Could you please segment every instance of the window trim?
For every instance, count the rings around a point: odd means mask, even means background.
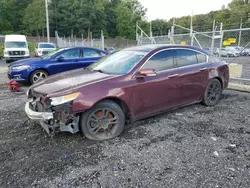
[[[101,58],[105,56],[102,56],[101,52],[102,54],[102,52],[96,49],[87,48],[83,48],[82,51],[82,57],[85,58]],[[84,56],[84,52],[86,49],[91,50],[95,52],[100,56],[98,57],[88,57]],[[107,54],[106,53],[106,55],[107,55]]]
[[[200,63],[192,65],[185,66],[181,67],[177,67],[176,56],[175,54],[174,59],[174,63],[176,67],[175,68],[159,71],[155,72],[157,73],[161,73],[170,71],[175,70],[182,68],[195,66],[208,63],[208,59],[209,59],[208,55],[204,53],[194,49],[184,48],[179,47],[177,48],[169,48],[160,50],[151,55],[143,64],[138,70],[138,71],[142,70],[142,69],[147,62],[155,55],[161,52],[169,50],[179,50],[181,49],[193,51],[199,53],[200,53],[206,56],[206,62],[202,63]],[[133,75],[134,76],[136,73],[133,74]]]

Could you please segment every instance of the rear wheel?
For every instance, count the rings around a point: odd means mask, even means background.
[[[219,103],[221,97],[222,91],[222,86],[219,80],[217,79],[212,79],[207,86],[205,91],[202,103],[207,106],[213,106]]]
[[[48,73],[46,71],[42,70],[37,70],[33,72],[30,77],[30,83],[33,84],[43,79],[48,77]]]
[[[83,133],[88,139],[97,140],[106,140],[111,139],[119,135],[120,135],[123,130],[125,122],[125,115],[123,111],[120,106],[116,103],[110,100],[106,100],[101,102],[96,105],[91,109],[83,113],[81,117],[81,124],[80,122],[81,129]]]

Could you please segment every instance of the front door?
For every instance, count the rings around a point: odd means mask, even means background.
[[[133,78],[135,83],[133,90],[133,103],[135,104],[134,113],[135,118],[138,119],[149,116],[164,110],[170,109],[179,105],[180,89],[179,91],[180,86],[180,82],[178,76],[178,70],[175,66],[174,59],[174,54],[172,50],[165,50],[160,52],[159,52],[150,58],[141,68],[141,70],[148,69],[154,69],[158,73],[154,76],[150,76],[142,78]]]
[[[59,54],[53,61],[56,61],[52,64],[51,65],[51,73],[54,74],[71,70],[78,68],[77,64],[80,59],[81,53],[81,49],[79,48],[74,48],[72,49],[66,50]],[[55,59],[59,57],[60,57],[64,58],[61,60],[57,60]]]

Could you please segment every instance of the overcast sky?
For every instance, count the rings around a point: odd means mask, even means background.
[[[139,0],[142,4],[144,7],[148,9],[147,14],[148,20],[161,19],[169,19],[173,17],[178,17],[182,16],[191,15],[192,13],[192,9],[194,14],[198,14],[207,13],[213,10],[217,10],[221,9],[222,5],[226,5],[232,1],[230,0]]]

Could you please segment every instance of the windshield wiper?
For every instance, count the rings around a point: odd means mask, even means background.
[[[94,71],[102,73],[106,73],[100,69],[96,69],[96,71],[94,68],[93,72]]]

